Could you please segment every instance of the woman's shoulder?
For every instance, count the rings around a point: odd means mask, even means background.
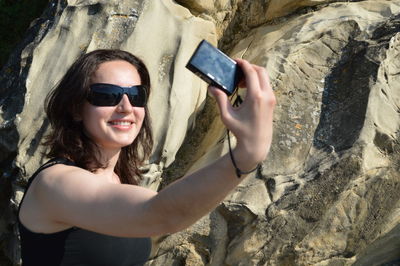
[[[90,172],[71,164],[53,163],[51,164],[46,164],[39,168],[37,172],[33,175],[29,185],[28,186],[23,199],[20,204],[19,219],[28,229],[34,232],[38,232],[51,233],[68,227],[54,222],[53,223],[52,215],[54,208],[60,208],[63,196],[70,194],[73,188],[69,180],[73,180],[75,175],[80,177],[89,176]],[[75,182],[75,187],[80,186]]]
[[[47,187],[52,187],[66,182],[73,181],[75,182],[80,180],[84,181],[85,180],[90,179],[94,180],[93,175],[90,171],[79,167],[73,164],[69,164],[57,163],[45,168],[38,173],[36,179],[36,185]]]

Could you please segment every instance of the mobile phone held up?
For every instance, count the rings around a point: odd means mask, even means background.
[[[229,96],[233,94],[243,76],[243,72],[234,60],[229,57],[205,40],[202,40],[196,49],[186,66],[191,71],[208,83],[221,89]]]

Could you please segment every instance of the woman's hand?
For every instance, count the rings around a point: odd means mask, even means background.
[[[251,64],[245,60],[237,59],[236,61],[243,71],[246,78],[240,83],[241,87],[247,87],[247,94],[242,104],[238,107],[233,107],[226,94],[217,88],[210,86],[209,91],[215,98],[219,107],[222,121],[225,125],[237,138],[237,145],[234,152],[239,168],[245,171],[251,169],[258,163],[264,160],[270,148],[272,137],[272,130],[273,112],[276,100],[270,84],[268,73],[266,72],[265,68]]]

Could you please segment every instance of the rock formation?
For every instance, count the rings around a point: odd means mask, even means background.
[[[194,225],[179,233],[155,238],[150,265],[378,265],[389,262],[400,263],[399,225],[400,221],[400,132],[400,0],[345,1],[311,0],[225,1],[162,0],[156,1],[52,0],[40,19],[33,22],[24,40],[14,52],[0,74],[0,165],[0,265],[18,264],[19,256],[15,212],[27,179],[43,160],[40,142],[49,128],[43,113],[43,98],[78,55],[97,48],[119,48],[128,50],[143,58],[152,74],[153,93],[149,99],[156,145],[148,164],[144,185],[157,190],[174,180],[212,161],[227,152],[226,136],[214,100],[206,96],[206,85],[184,67],[200,39],[209,40],[233,57],[246,59],[268,69],[278,101],[275,114],[274,139],[270,154],[260,171],[247,178],[224,202]]]

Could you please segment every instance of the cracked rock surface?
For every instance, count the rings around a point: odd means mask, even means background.
[[[219,120],[215,102],[206,95],[206,84],[185,69],[186,62],[201,39],[209,40],[233,57],[246,59],[268,69],[278,102],[274,118],[274,138],[270,154],[260,170],[247,178],[216,209],[189,228],[179,233],[154,238],[152,254],[146,265],[376,265],[400,263],[400,143],[400,1],[371,0],[367,1],[280,0],[148,1],[52,0],[40,19],[33,22],[24,40],[14,52],[0,73],[0,250],[0,265],[19,264],[19,253],[15,213],[26,181],[42,161],[40,142],[48,130],[42,104],[44,97],[78,55],[97,48],[119,48],[128,50],[142,57],[150,70],[154,92],[149,102],[155,138],[155,148],[147,166],[144,185],[156,190],[221,156],[228,151],[225,130]]]

